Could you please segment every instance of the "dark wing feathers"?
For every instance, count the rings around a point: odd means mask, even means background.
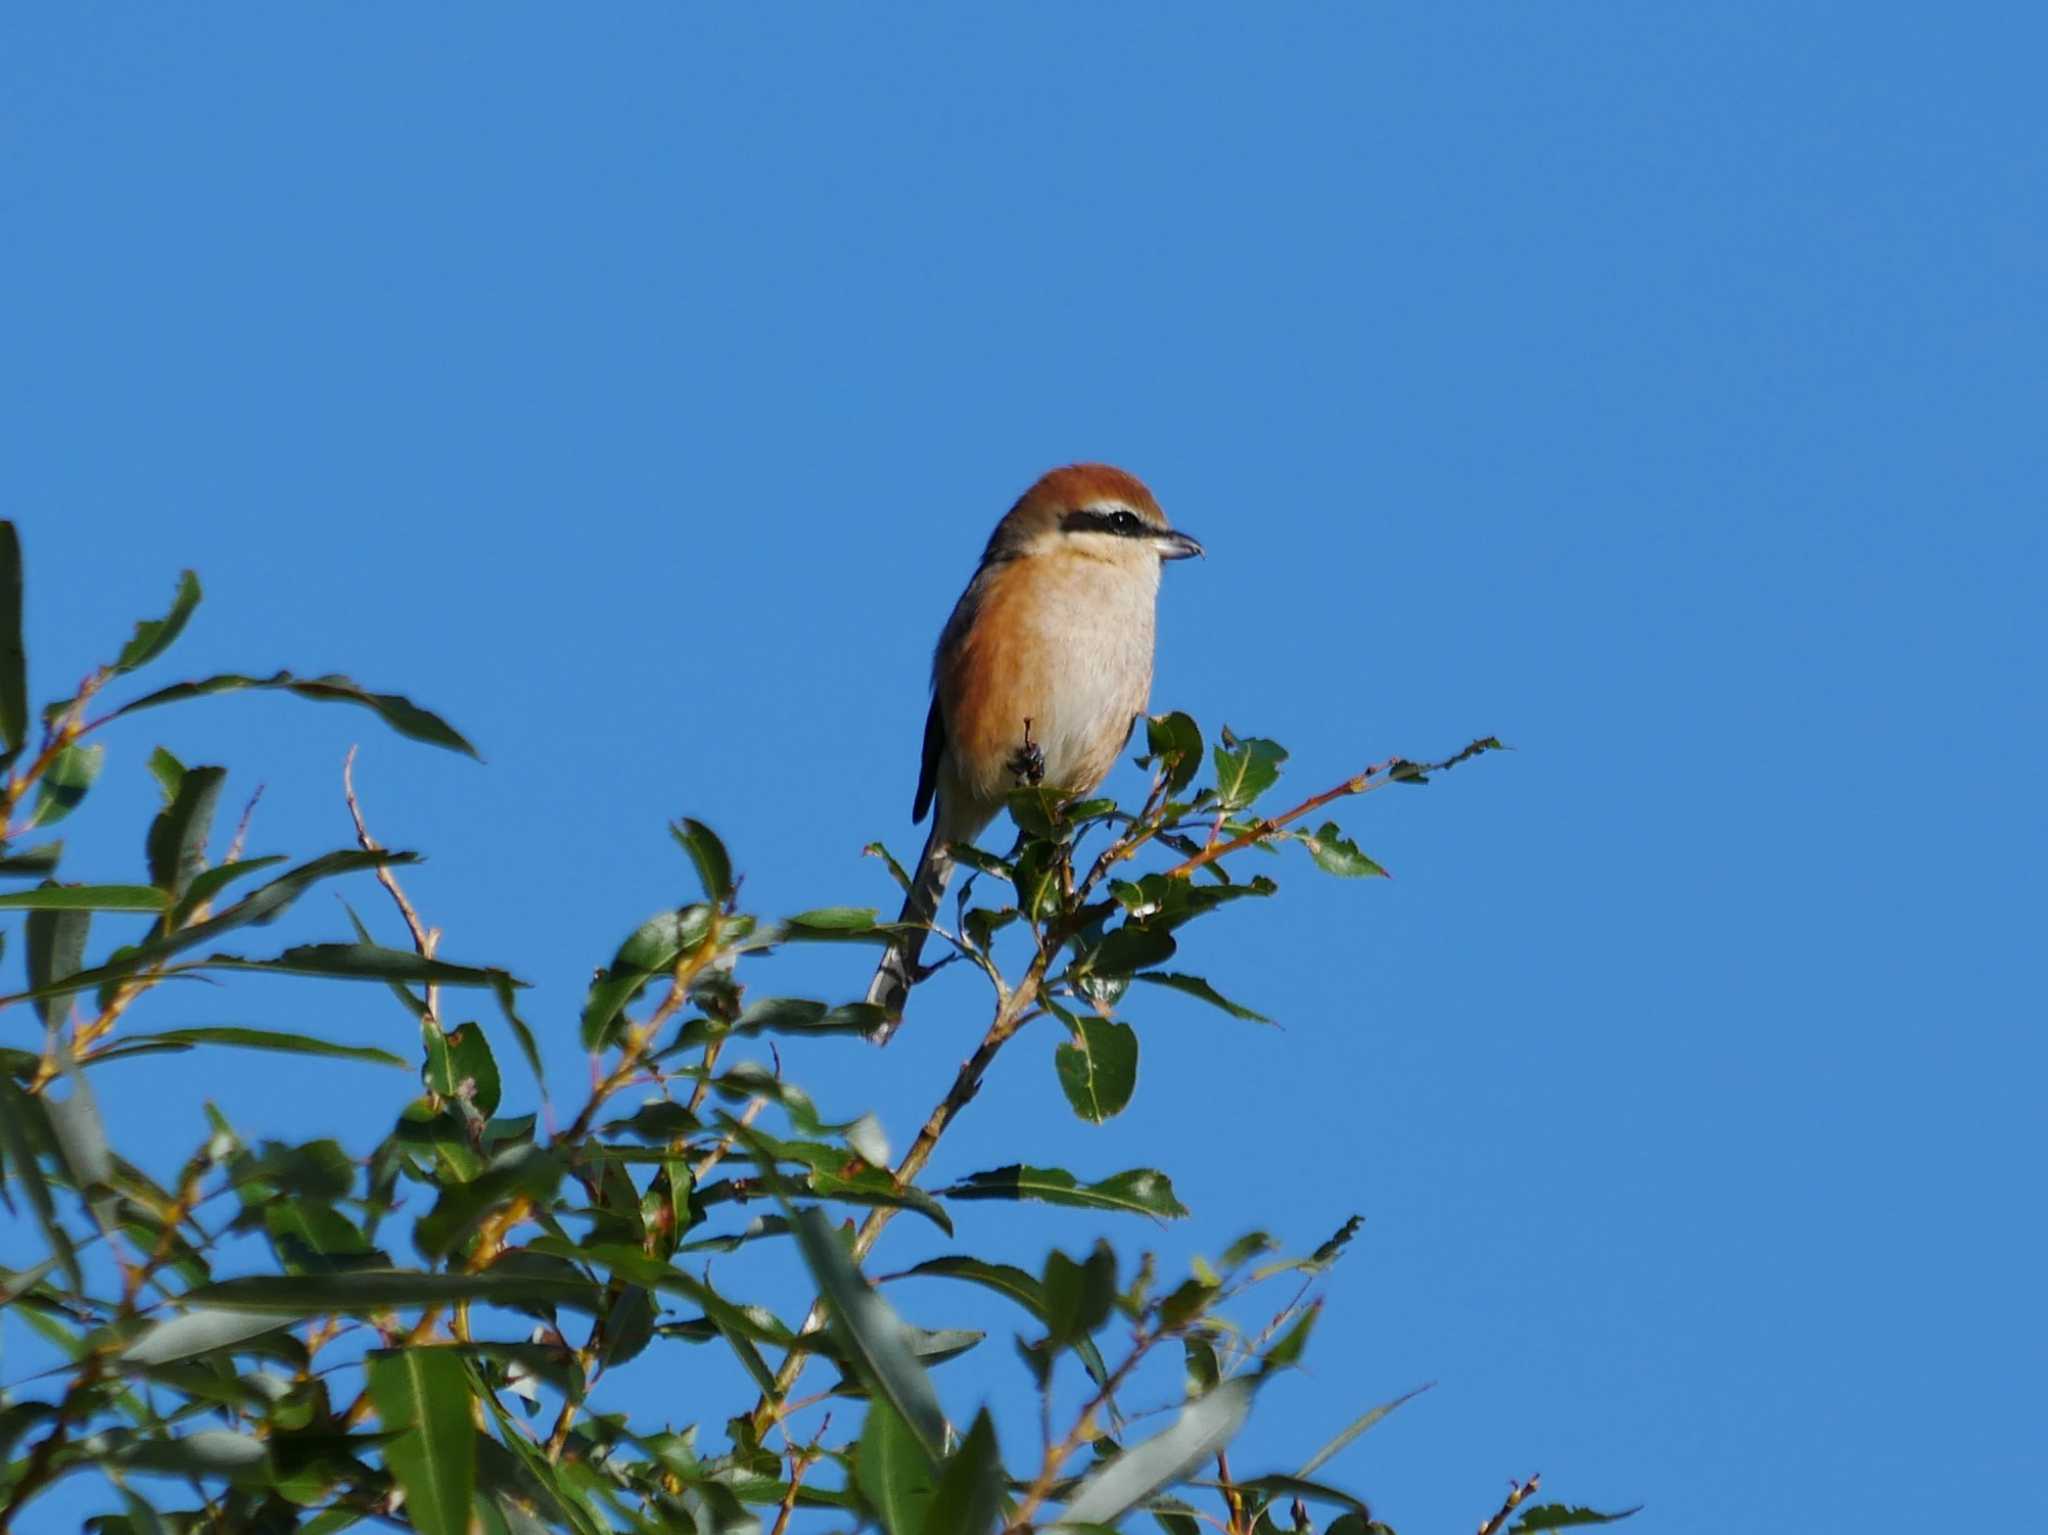
[[[913,807],[913,824],[922,821],[934,798],[939,760],[944,745],[945,731],[939,700],[935,694],[931,704],[926,725],[920,774]]]

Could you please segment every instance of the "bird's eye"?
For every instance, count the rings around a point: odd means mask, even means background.
[[[1110,519],[1111,526],[1118,534],[1125,535],[1137,534],[1143,530],[1143,524],[1135,514],[1128,510],[1120,509],[1113,514]]]

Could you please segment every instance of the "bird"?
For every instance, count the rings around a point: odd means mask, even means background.
[[[1153,673],[1157,595],[1164,563],[1206,553],[1200,541],[1171,527],[1152,492],[1132,473],[1101,463],[1075,463],[1046,472],[1021,495],[996,525],[977,567],[940,633],[932,661],[930,702],[912,823],[932,812],[932,826],[907,891],[896,934],[881,959],[866,998],[883,1013],[868,1037],[883,1045],[899,1026],[931,922],[954,869],[953,846],[973,842],[1019,786],[1042,783],[1072,796],[1086,796],[1104,780],[1146,707]]]

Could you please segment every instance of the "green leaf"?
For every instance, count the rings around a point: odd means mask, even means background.
[[[167,1529],[154,1507],[128,1487],[121,1487],[120,1492],[129,1523],[130,1535],[168,1535]]]
[[[500,1009],[527,1062],[544,1105],[549,1101],[540,1054],[532,1029],[518,1013],[514,1005],[514,993],[519,984],[502,971],[493,975],[492,988]]]
[[[835,1034],[866,1034],[880,1018],[882,1010],[864,1003],[828,1007],[825,1003],[806,999],[771,997],[749,1003],[728,1031],[735,1036],[748,1037],[766,1033],[812,1036]]]
[[[1063,809],[1066,796],[1063,790],[1050,784],[1015,788],[1006,795],[1006,803],[1016,825],[1026,836],[1043,839],[1055,837],[1064,819]]]
[[[179,900],[172,917],[172,926],[182,925],[198,907],[210,901],[231,883],[284,861],[283,855],[268,855],[257,858],[235,861],[197,872]]]
[[[203,1429],[175,1437],[132,1440],[107,1456],[113,1464],[129,1469],[202,1476],[218,1476],[254,1485],[267,1481],[268,1452],[263,1441],[251,1435],[223,1429]]]
[[[929,1456],[937,1457],[945,1439],[945,1420],[930,1380],[908,1345],[905,1325],[853,1266],[821,1211],[811,1207],[791,1211],[795,1235],[853,1369],[870,1391],[887,1399]]]
[[[1176,951],[1176,942],[1167,928],[1134,923],[1128,920],[1109,932],[1086,958],[1086,966],[1094,975],[1128,977],[1144,968],[1162,963],[1172,957]]]
[[[1387,870],[1361,851],[1354,843],[1344,837],[1335,821],[1328,821],[1315,833],[1298,833],[1299,839],[1308,849],[1317,865],[1329,873],[1346,877],[1387,877]]]
[[[423,998],[417,995],[407,986],[401,983],[387,983],[387,988],[413,1018],[423,1023],[429,1018],[429,1011]],[[346,898],[337,896],[339,901],[360,943],[374,945],[376,941],[372,933],[355,908]]]
[[[929,1330],[906,1325],[905,1336],[906,1344],[913,1356],[929,1369],[965,1354],[986,1339],[985,1332],[966,1329]],[[805,1347],[811,1351],[845,1365],[844,1351],[830,1332],[806,1334]],[[857,1380],[848,1378],[838,1393],[864,1397],[869,1393]]]
[[[176,895],[184,895],[203,868],[214,812],[227,775],[224,767],[202,766],[182,770],[173,796],[152,823],[145,844],[150,877],[155,885]]]
[[[54,1259],[61,1265],[74,1292],[83,1292],[83,1281],[73,1241],[58,1216],[34,1146],[28,1141],[31,1116],[40,1117],[40,1106],[23,1091],[8,1074],[0,1073],[0,1136],[16,1178],[23,1184]]]
[[[671,825],[671,833],[690,858],[704,888],[707,900],[715,906],[724,906],[731,897],[734,889],[730,857],[720,839],[703,823],[686,817]]]
[[[893,928],[878,922],[876,909],[844,906],[832,906],[805,911],[789,918],[775,929],[775,936],[779,941],[838,942],[848,941],[870,943],[891,941]]]
[[[1125,1109],[1133,1094],[1137,1075],[1138,1045],[1136,1032],[1128,1025],[1087,1012],[1077,1016],[1069,1015],[1075,1038],[1056,1049],[1056,1066],[1060,1084],[1077,1116],[1092,1123],[1100,1123]]]
[[[113,667],[114,674],[119,675],[133,671],[162,654],[178,637],[201,598],[201,588],[195,573],[188,569],[181,574],[170,611],[161,619],[138,622],[133,636],[117,657]]]
[[[1306,1502],[1319,1502],[1337,1505],[1353,1513],[1369,1518],[1370,1510],[1364,1501],[1351,1494],[1325,1484],[1300,1477],[1281,1474],[1269,1474],[1242,1480],[1235,1484],[1242,1489],[1275,1500],[1283,1497],[1296,1498]],[[1205,1480],[1202,1486],[1212,1485]]]
[[[925,1516],[935,1492],[933,1458],[884,1397],[873,1397],[863,1426],[855,1469],[857,1486],[880,1517],[888,1535],[919,1535],[925,1528]]]
[[[386,1461],[406,1495],[405,1511],[410,1524],[424,1535],[467,1535],[476,1478],[476,1436],[468,1374],[459,1355],[441,1348],[417,1347],[396,1351],[375,1351],[368,1357],[368,1387],[384,1428],[399,1435],[384,1448]]]
[[[966,1256],[944,1256],[926,1261],[892,1278],[943,1277],[975,1284],[1015,1301],[1042,1324],[1047,1320],[1046,1299],[1039,1280],[1022,1269],[1012,1265],[992,1263]],[[1108,1371],[1093,1341],[1084,1338],[1076,1341],[1075,1350],[1098,1385],[1108,1380]]]
[[[1027,844],[1012,864],[1010,877],[1017,894],[1017,906],[1030,919],[1035,921],[1050,917],[1058,908],[1062,894],[1061,879],[1063,865],[1060,847],[1055,843],[1039,840]]]
[[[286,1032],[231,1026],[203,1026],[123,1036],[125,1043],[161,1042],[181,1046],[214,1044],[277,1053],[310,1055],[404,1068],[408,1063],[396,1054],[372,1047],[347,1045]]]
[[[979,1410],[965,1439],[944,1465],[922,1527],[923,1535],[986,1535],[1001,1511],[1008,1486],[993,1424],[985,1406]]]
[[[0,520],[0,737],[9,756],[18,751],[26,740],[28,724],[26,661],[22,632],[23,569],[18,532],[11,520]]]
[[[398,734],[478,757],[471,743],[439,716],[398,695],[373,693],[345,676],[333,675],[302,679],[285,670],[261,678],[238,674],[222,674],[199,680],[175,684],[132,701],[115,711],[110,718],[192,698],[245,689],[280,690],[314,701],[348,702],[369,708]]]
[[[875,841],[864,846],[863,851],[864,855],[878,858],[882,861],[896,884],[907,891],[910,883],[909,876],[901,864],[881,841]]]
[[[1296,1475],[1305,1478],[1310,1476],[1351,1443],[1399,1407],[1431,1388],[1432,1383],[1426,1383],[1368,1411],[1357,1418],[1307,1461],[1302,1466]]]
[[[1571,1507],[1559,1504],[1549,1504],[1531,1508],[1524,1512],[1513,1527],[1515,1533],[1612,1523],[1626,1519],[1640,1511],[1641,1505],[1610,1514],[1583,1507]]]
[[[498,1154],[484,1170],[470,1181],[444,1184],[434,1208],[414,1224],[413,1243],[423,1256],[436,1259],[447,1255],[493,1210],[522,1195],[544,1209],[561,1181],[563,1167],[551,1152],[530,1144],[516,1145]]]
[[[1321,1311],[1322,1301],[1318,1299],[1306,1307],[1291,1327],[1267,1349],[1262,1361],[1262,1368],[1268,1371],[1290,1367],[1298,1364]]]
[[[72,744],[60,750],[40,780],[36,801],[23,826],[25,831],[53,824],[67,817],[82,800],[99,774],[105,760],[105,748],[97,744]]]
[[[45,997],[77,991],[137,973],[233,928],[270,922],[319,879],[394,863],[414,862],[416,855],[352,850],[327,854],[270,881],[215,916],[121,952],[98,968],[40,982],[32,977],[30,991],[22,996]],[[375,956],[392,954],[371,946],[315,945],[289,951],[275,961],[252,961],[229,955],[214,955],[203,963],[206,968],[272,969],[314,974],[386,977],[374,967]],[[450,984],[489,984],[489,975],[406,955],[402,961],[444,971],[434,977]],[[18,995],[0,1001],[22,1000]]]
[[[1278,743],[1264,738],[1236,739],[1227,731],[1212,753],[1219,807],[1231,810],[1247,807],[1276,782],[1288,754]]]
[[[31,994],[65,986],[82,973],[83,954],[90,924],[90,912],[73,909],[33,911],[26,921],[27,973]],[[53,1024],[53,1009],[48,995],[35,998],[36,1011],[46,1026]]]
[[[943,1256],[928,1260],[893,1277],[947,1277],[976,1284],[1016,1301],[1040,1321],[1045,1321],[1045,1300],[1040,1282],[1026,1271],[1013,1265],[994,1263],[967,1256]]]
[[[427,982],[447,986],[495,987],[506,977],[504,971],[456,964],[376,945],[327,943],[294,947],[271,959],[255,960],[229,955],[209,956],[203,963],[205,968],[263,971],[364,980]]]
[[[34,890],[0,894],[0,909],[24,909],[34,911],[111,912],[160,912],[168,902],[166,892],[150,886],[47,884]]]
[[[1189,785],[1201,766],[1203,751],[1203,739],[1198,725],[1189,715],[1177,711],[1147,718],[1147,755],[1138,759],[1141,766],[1157,762],[1165,776],[1167,794],[1177,794]]]
[[[61,1099],[44,1094],[43,1104],[62,1159],[77,1190],[86,1195],[96,1190],[103,1195],[114,1175],[113,1160],[102,1117],[90,1084],[72,1061],[66,1045],[60,1058],[71,1091]],[[107,1223],[112,1201],[93,1198],[93,1204],[103,1226]]]
[[[222,1348],[227,1348],[289,1325],[289,1320],[278,1316],[197,1308],[156,1323],[134,1340],[119,1356],[123,1362],[143,1366],[158,1366]]]
[[[1253,1378],[1241,1376],[1227,1380],[1185,1406],[1173,1425],[1089,1474],[1068,1501],[1060,1525],[1083,1523],[1112,1524],[1152,1495],[1176,1483],[1228,1445],[1247,1419],[1255,1387]]]
[[[175,799],[182,782],[185,767],[165,746],[157,745],[146,761],[146,767],[159,786],[165,805],[171,804]]]
[[[1104,1242],[1098,1241],[1087,1259],[1078,1263],[1057,1249],[1048,1253],[1042,1283],[1048,1338],[1055,1346],[1067,1346],[1091,1337],[1109,1318],[1116,1296],[1116,1259],[1113,1250]]]
[[[581,1036],[584,1049],[597,1052],[611,1042],[620,1013],[654,976],[672,971],[682,953],[703,943],[710,930],[710,908],[698,904],[662,912],[645,921],[619,948],[611,964],[590,986],[581,1019]]]
[[[1060,1205],[1143,1214],[1161,1218],[1182,1218],[1190,1212],[1177,1200],[1167,1175],[1152,1169],[1134,1169],[1085,1186],[1068,1171],[1015,1164],[970,1175],[941,1194],[956,1199],[1004,1199],[1037,1201]]]
[[[553,1272],[522,1272],[501,1262],[497,1268],[477,1274],[432,1273],[415,1270],[359,1270],[295,1276],[257,1275],[200,1286],[181,1298],[188,1305],[302,1318],[330,1314],[365,1316],[403,1307],[442,1306],[469,1299],[504,1306],[538,1305],[563,1306],[591,1313],[598,1311],[599,1291],[592,1283]]]
[[[1148,1502],[1147,1509],[1164,1535],[1201,1535],[1202,1527],[1191,1506],[1183,1501],[1161,1495]],[[1325,1535],[1340,1535],[1333,1526]]]
[[[1134,974],[1133,979],[1179,991],[1198,998],[1240,1019],[1271,1025],[1272,1019],[1223,996],[1204,978],[1175,972],[1146,971]]]
[[[54,872],[60,862],[63,846],[62,839],[43,843],[16,853],[0,856],[0,876],[17,877],[30,877],[47,876]]]
[[[1270,897],[1278,888],[1273,881],[1262,875],[1245,882],[1221,885],[1198,885],[1186,879],[1170,880],[1161,873],[1153,873],[1136,882],[1114,881],[1111,892],[1119,905],[1151,926],[1173,928],[1204,914],[1227,902],[1247,897]]]
[[[442,1097],[470,1102],[480,1117],[488,1119],[498,1107],[501,1095],[500,1073],[480,1025],[468,1022],[450,1033],[428,1032],[422,1078],[425,1086]]]

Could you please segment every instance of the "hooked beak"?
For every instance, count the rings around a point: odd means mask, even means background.
[[[1177,531],[1169,531],[1155,536],[1154,545],[1162,561],[1168,561],[1200,556],[1205,556],[1206,551],[1199,541],[1186,533]]]

